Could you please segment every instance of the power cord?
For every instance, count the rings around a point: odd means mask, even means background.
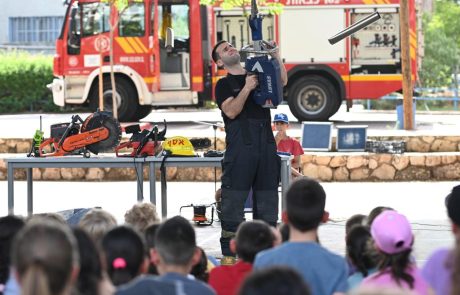
[[[141,198],[142,202],[144,200],[143,189],[143,179],[140,179],[139,172],[136,163],[136,157],[133,157],[133,163],[136,175],[136,177],[138,188],[141,193]]]

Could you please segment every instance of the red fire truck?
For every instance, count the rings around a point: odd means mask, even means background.
[[[114,32],[114,70],[116,78],[116,96],[120,121],[136,121],[150,113],[152,107],[198,105],[213,98],[212,86],[222,74],[210,60],[210,51],[213,44],[222,39],[228,40],[238,48],[251,43],[249,27],[241,9],[226,10],[216,7],[201,6],[198,0],[145,0],[141,2],[133,2],[120,16],[106,4],[93,0],[69,0],[62,32],[56,43],[56,54],[54,60],[54,73],[56,77],[51,85],[55,104],[62,106],[69,104],[86,104],[94,110],[98,105],[98,77],[100,61],[98,46],[101,36],[109,37],[109,18],[119,18],[118,24]],[[276,16],[267,15],[263,21],[264,39],[277,41],[288,72],[289,80],[284,93],[293,114],[300,120],[326,120],[336,113],[342,101],[356,99],[374,99],[401,89],[402,80],[400,51],[399,0],[280,0],[284,5],[283,12]],[[350,25],[374,12],[378,11],[382,16],[380,20],[334,45],[330,45],[327,39]],[[413,78],[416,79],[416,20],[414,0],[410,0],[410,49]],[[109,75],[110,54],[104,53],[102,60],[104,105],[110,109],[112,93]],[[175,35],[175,47],[168,50],[163,43],[165,26],[173,28]]]

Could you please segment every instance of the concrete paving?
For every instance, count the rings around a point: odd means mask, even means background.
[[[413,182],[361,183],[323,183],[327,196],[326,208],[330,213],[332,221],[320,227],[320,239],[323,245],[337,253],[344,254],[345,249],[344,232],[345,219],[356,213],[366,214],[373,208],[377,206],[389,206],[399,211],[408,217],[412,224],[415,235],[415,256],[418,263],[422,264],[433,250],[439,247],[454,245],[444,206],[444,198],[458,182]],[[136,201],[136,182],[45,182],[34,182],[34,213],[55,212],[75,208],[86,208],[100,206],[113,214],[121,224],[123,222],[124,214]],[[168,217],[180,214],[180,206],[192,204],[212,204],[214,194],[214,182],[168,182]],[[201,227],[196,227],[198,242],[210,255],[220,256],[219,240],[220,232],[220,223],[216,220],[211,226]],[[15,214],[26,215],[26,181],[16,181],[15,186]],[[3,180],[0,184],[0,217],[7,214],[7,182]],[[193,214],[191,209],[183,208],[182,215],[190,220]],[[148,186],[146,182],[144,195],[148,196]],[[251,218],[249,213],[246,218]]]
[[[347,112],[344,103],[339,111],[329,120],[336,125],[368,125],[368,136],[411,135],[451,135],[459,133],[460,123],[460,112],[416,112],[415,131],[396,130],[396,111],[372,111],[366,110],[360,105],[356,105]],[[141,121],[146,122],[157,122],[161,130],[163,119],[168,122],[168,130],[166,136],[207,137],[214,137],[214,128],[205,122],[213,122],[223,127],[221,115],[219,109],[161,109],[153,112]],[[72,113],[65,114],[34,114],[0,115],[0,138],[32,138],[34,133],[40,126],[40,115],[42,118],[42,124],[45,137],[49,137],[49,126],[57,123],[70,122]],[[272,117],[279,112],[284,112],[289,116],[291,123],[289,134],[295,137],[299,137],[301,133],[301,125],[291,113],[287,105],[281,105],[275,110],[271,110]],[[219,128],[215,131],[218,138],[226,137],[224,131]],[[85,120],[89,113],[77,113]]]

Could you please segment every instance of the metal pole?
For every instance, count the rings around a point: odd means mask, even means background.
[[[143,174],[143,163],[139,162],[135,163],[135,164],[137,168],[136,168],[138,172],[136,176],[138,177],[137,182],[138,182],[137,189],[137,200],[138,202],[142,202],[143,200],[143,183],[144,179]]]
[[[32,168],[28,168],[26,169],[27,187],[27,210],[28,216],[32,216],[33,214],[33,179]]]
[[[13,164],[8,162],[7,169],[8,189],[8,214],[13,216],[14,212],[14,171]]]
[[[149,162],[149,173],[150,191],[150,202],[156,205],[156,182],[155,165],[153,161],[151,162]]]

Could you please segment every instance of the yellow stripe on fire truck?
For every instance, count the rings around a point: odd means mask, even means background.
[[[144,45],[140,39],[141,38],[135,37],[134,39],[135,41],[138,45],[142,49],[143,53],[148,53],[148,50]]]
[[[202,83],[203,81],[203,77],[199,76],[193,76],[192,79],[192,83]]]
[[[136,42],[133,37],[126,37],[127,42],[133,47],[136,53],[143,53],[142,49],[141,48]]]
[[[156,83],[158,82],[158,78],[156,77],[144,77],[144,79],[145,83],[149,84],[150,83]]]
[[[144,53],[148,53],[148,50],[142,42],[138,37],[116,37],[115,39],[122,49],[126,54],[132,54],[136,53],[140,54]]]
[[[372,81],[376,80],[381,81],[401,81],[402,79],[402,75],[398,74],[396,75],[343,75],[341,76],[344,81]]]
[[[124,52],[125,53],[129,54],[136,53],[134,49],[129,45],[126,39],[127,38],[120,37],[116,37],[115,39],[116,41],[120,46]]]
[[[402,74],[388,75],[381,75],[375,74],[377,75],[342,75],[341,78],[345,81],[354,82],[377,81],[379,82],[384,81],[391,82],[398,81],[402,81]],[[415,80],[415,77],[412,73],[411,78],[413,80]]]

